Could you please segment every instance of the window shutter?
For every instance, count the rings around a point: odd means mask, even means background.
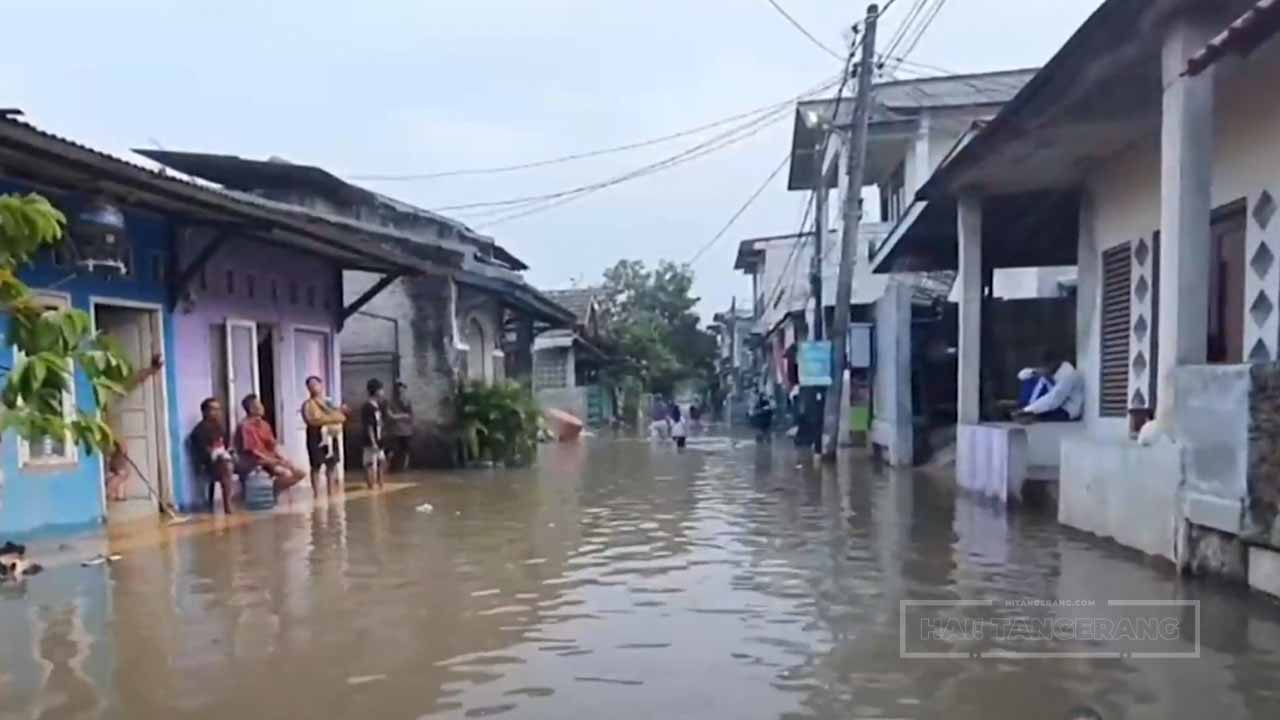
[[[1125,417],[1128,409],[1129,342],[1130,338],[1131,250],[1128,242],[1102,252],[1101,325],[1101,340],[1099,372],[1100,415],[1104,417]]]

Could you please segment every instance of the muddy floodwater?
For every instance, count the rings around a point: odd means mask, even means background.
[[[955,495],[948,478],[871,469],[861,457],[846,458],[839,471],[809,468],[781,441],[773,449],[714,437],[695,437],[686,453],[640,441],[594,439],[583,445],[545,447],[536,468],[417,475],[410,487],[233,523],[199,521],[126,546],[119,562],[88,567],[66,561],[20,586],[0,587],[0,720],[38,718],[556,718],[1059,718],[1076,705],[1090,705],[1107,718],[1280,718],[1280,604],[1240,589],[1179,578],[1148,558],[1055,524],[1051,506],[1007,512]],[[1105,644],[1026,637],[978,641],[939,636],[924,644],[914,616],[906,623],[902,601],[941,603],[1011,601],[1076,603],[1075,619],[1112,600],[1169,602],[1180,608],[1182,638],[1161,647],[1167,657],[1093,657]]]

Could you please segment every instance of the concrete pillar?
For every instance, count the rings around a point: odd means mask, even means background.
[[[1211,252],[1210,223],[1213,144],[1213,68],[1196,77],[1183,77],[1187,59],[1205,45],[1214,32],[1214,25],[1187,15],[1174,20],[1166,32],[1162,52],[1163,101],[1161,145],[1161,239],[1159,317],[1160,364],[1157,387],[1162,409],[1174,406],[1173,370],[1180,365],[1205,363],[1207,356],[1207,330]]]
[[[959,424],[977,424],[980,419],[980,401],[981,319],[983,299],[982,218],[982,197],[974,194],[963,194],[958,200],[958,273],[957,282],[959,286],[958,349],[958,378],[957,419]]]
[[[1100,336],[1098,331],[1101,284],[1101,258],[1098,247],[1095,226],[1095,197],[1087,190],[1081,194],[1078,225],[1077,286],[1076,301],[1076,367],[1085,379],[1085,406],[1083,418],[1087,424],[1097,417],[1101,396],[1098,382],[1089,380],[1098,377],[1100,358]]]
[[[875,338],[876,368],[873,387],[875,416],[872,425],[872,438],[874,445],[885,450],[884,459],[889,465],[911,467],[914,458],[913,411],[911,392],[911,329],[912,295],[911,288],[890,279],[883,296],[875,303]],[[842,413],[848,407],[847,398],[842,406]]]

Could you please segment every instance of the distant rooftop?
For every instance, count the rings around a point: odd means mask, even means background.
[[[1014,70],[878,82],[873,87],[873,104],[870,120],[873,132],[878,125],[891,132],[896,124],[911,123],[924,111],[960,108],[990,108],[991,115],[1020,92],[1029,80],[1037,74],[1037,69]],[[829,121],[837,111],[835,97],[797,103],[793,129],[791,163],[788,186],[790,190],[810,189],[814,178],[813,148],[817,146],[822,130],[809,127],[805,120],[806,114],[812,112]],[[850,97],[844,97],[839,103],[835,125],[846,126],[851,122],[855,104]]]
[[[596,287],[577,288],[543,291],[543,294],[558,304],[572,312],[580,324],[588,323],[591,304],[600,292],[600,288]]]
[[[428,220],[451,229],[463,240],[492,250],[495,258],[517,270],[527,269],[527,265],[495,242],[491,237],[478,233],[463,223],[453,219],[350,183],[318,166],[299,164],[277,157],[261,160],[249,159],[227,154],[187,152],[150,149],[134,149],[136,153],[184,174],[218,184],[227,189],[243,192],[306,190],[343,203],[381,206],[391,211]]]

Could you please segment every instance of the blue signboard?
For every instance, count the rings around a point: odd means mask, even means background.
[[[812,341],[800,343],[797,355],[799,382],[801,386],[827,387],[832,383],[831,370],[832,345],[830,341]]]

